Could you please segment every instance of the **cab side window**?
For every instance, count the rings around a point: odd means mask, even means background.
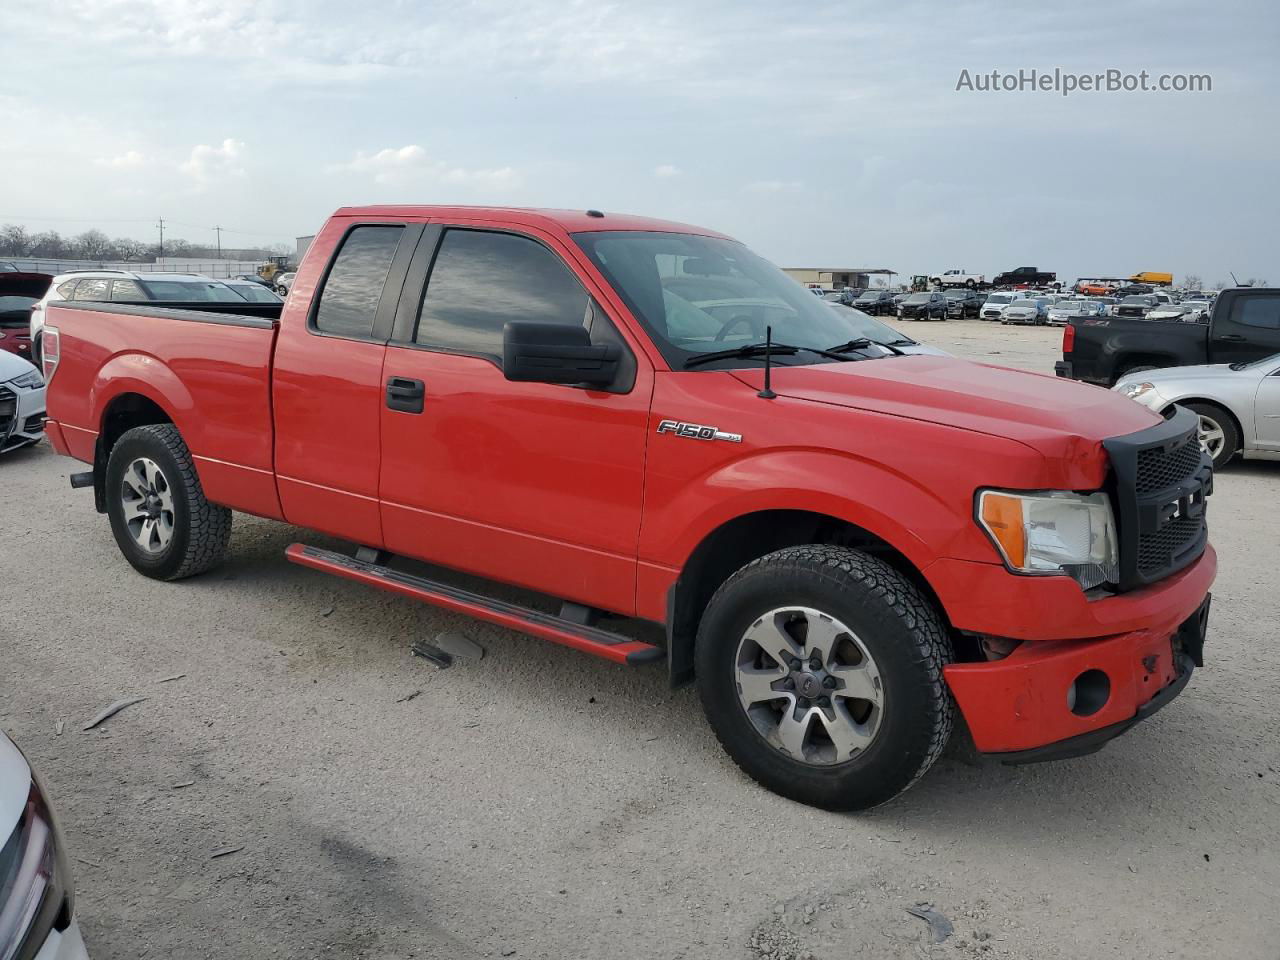
[[[444,233],[419,312],[415,342],[423,346],[498,359],[502,354],[503,327],[509,319],[582,325],[590,320],[590,296],[558,256],[534,240],[512,234],[452,228]]]
[[[1236,322],[1244,325],[1272,330],[1280,330],[1280,297],[1243,295],[1238,298],[1233,313],[1233,318]]]
[[[336,336],[361,339],[370,338],[383,289],[395,257],[404,228],[397,225],[367,225],[356,227],[349,232],[335,258],[320,293],[314,316],[314,326],[318,331]]]

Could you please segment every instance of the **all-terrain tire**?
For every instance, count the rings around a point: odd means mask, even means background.
[[[133,567],[145,576],[168,581],[182,579],[207,571],[221,562],[227,550],[232,524],[232,513],[228,508],[212,503],[205,497],[190,451],[176,427],[171,424],[154,424],[133,428],[122,435],[111,450],[106,469],[106,506],[113,534],[121,551]],[[172,537],[162,549],[152,553],[142,548],[129,529],[122,497],[125,470],[142,457],[152,461],[162,473],[172,501]]]
[[[696,641],[695,666],[699,693],[710,725],[726,751],[749,776],[775,793],[806,804],[832,810],[860,810],[884,803],[907,789],[923,775],[943,752],[952,731],[955,706],[943,678],[943,667],[953,659],[952,641],[936,609],[912,582],[884,562],[852,547],[805,545],[776,551],[741,568],[716,591],[701,620]],[[740,703],[736,675],[738,648],[746,631],[768,611],[785,606],[811,607],[845,623],[874,659],[883,687],[883,714],[871,744],[840,763],[816,764],[792,757],[765,739]]]

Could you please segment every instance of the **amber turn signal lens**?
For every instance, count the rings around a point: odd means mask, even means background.
[[[1026,563],[1026,538],[1022,499],[1016,497],[990,491],[982,493],[980,506],[982,523],[998,543],[1011,567],[1022,568]]]

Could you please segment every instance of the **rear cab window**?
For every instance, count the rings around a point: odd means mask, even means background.
[[[384,288],[405,229],[402,225],[365,224],[353,227],[346,235],[331,265],[318,294],[311,325],[319,333],[353,339],[370,339]]]

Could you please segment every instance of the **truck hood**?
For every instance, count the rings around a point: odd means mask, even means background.
[[[1019,441],[1051,458],[1095,455],[1102,440],[1148,428],[1161,420],[1156,414],[1109,390],[1055,377],[945,357],[909,356],[866,361],[773,367],[771,388],[782,396],[930,422]],[[757,390],[763,386],[763,369],[731,371],[739,380]]]

